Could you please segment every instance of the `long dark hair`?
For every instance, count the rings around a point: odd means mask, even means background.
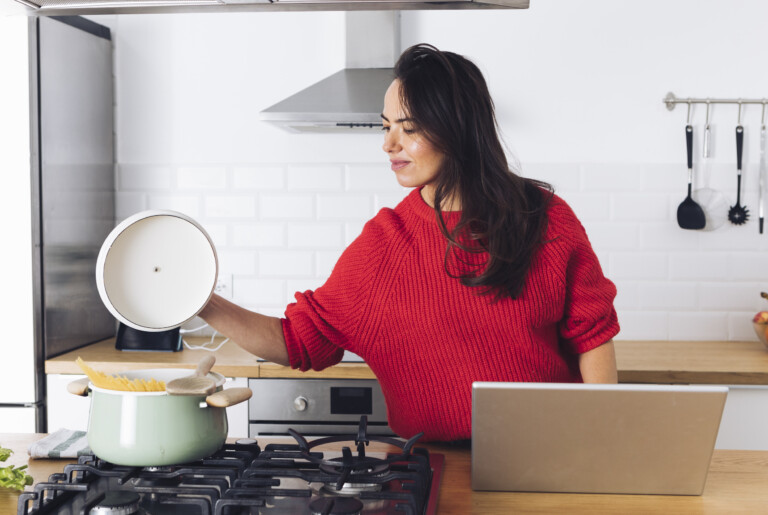
[[[480,287],[480,293],[493,295],[495,300],[518,297],[522,292],[533,257],[539,248],[547,225],[547,207],[553,193],[552,187],[543,182],[521,177],[511,171],[499,137],[493,102],[482,73],[474,63],[459,54],[441,51],[429,44],[418,44],[407,49],[395,64],[395,75],[400,84],[400,100],[405,112],[425,138],[444,155],[443,165],[435,185],[434,207],[439,225],[448,242],[444,266],[450,276],[459,278],[465,286]],[[461,217],[449,232],[440,205],[453,196],[461,202]]]

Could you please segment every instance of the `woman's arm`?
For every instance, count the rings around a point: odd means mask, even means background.
[[[609,341],[593,349],[579,355],[579,366],[583,381],[586,383],[618,383],[614,344],[612,340]]]
[[[266,360],[283,365],[288,366],[289,360],[281,322],[279,318],[262,315],[245,309],[219,296],[214,294],[206,306],[198,315],[219,332],[232,339],[241,347],[251,353]]]

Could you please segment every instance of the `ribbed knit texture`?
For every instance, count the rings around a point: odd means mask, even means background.
[[[492,297],[483,296],[446,274],[443,264],[447,244],[438,227],[433,209],[423,201],[417,188],[394,209],[382,209],[364,228],[361,235],[344,251],[326,283],[316,290],[296,294],[296,303],[289,304],[282,324],[291,364],[293,368],[319,370],[340,362],[345,348],[361,356],[377,376],[386,399],[390,426],[399,435],[406,438],[423,431],[423,440],[457,440],[471,437],[471,384],[475,381],[581,382],[576,356],[606,342],[618,333],[619,326],[613,304],[617,289],[605,277],[580,222],[564,201],[555,195],[550,208],[546,242],[533,261],[523,293],[518,299],[491,303]],[[449,227],[457,222],[458,213],[444,213]]]

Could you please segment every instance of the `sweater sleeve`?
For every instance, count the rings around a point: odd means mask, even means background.
[[[371,322],[366,316],[371,300],[371,292],[376,282],[376,272],[383,254],[380,250],[386,239],[376,218],[366,224],[361,234],[342,254],[326,282],[314,291],[297,292],[295,296],[296,302],[288,305],[282,325],[291,367],[305,371],[310,369],[320,370],[338,363],[347,349],[362,356],[358,344],[363,338],[360,328]]]
[[[559,325],[559,332],[562,340],[576,353],[584,353],[605,343],[615,336],[619,330],[617,315],[613,304],[617,291],[615,285],[605,277],[597,257],[588,239],[585,229],[567,204],[561,201],[553,210],[563,217],[563,236],[568,247],[565,280],[566,293],[563,319]]]

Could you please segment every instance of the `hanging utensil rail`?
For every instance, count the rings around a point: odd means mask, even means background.
[[[670,91],[663,100],[668,110],[673,110],[677,104],[760,104],[768,104],[768,98],[756,99],[729,99],[707,98],[678,98]]]

